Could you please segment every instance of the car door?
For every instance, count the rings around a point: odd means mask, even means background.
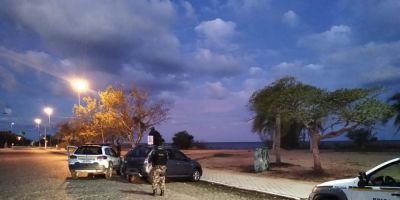
[[[368,175],[368,180],[369,180],[367,185],[363,187],[359,187],[352,189],[351,196],[351,200],[373,200],[377,199],[394,200],[400,200],[400,161],[395,162],[387,164],[388,165],[383,166],[375,171]]]
[[[176,173],[177,176],[187,176],[191,174],[191,170],[190,159],[189,159],[181,152],[177,150],[172,150],[173,155],[174,159],[175,159],[177,172]]]
[[[167,166],[167,176],[169,177],[173,177],[177,175],[178,175],[178,162],[175,158],[173,153],[172,150],[168,149],[166,150],[167,152],[168,157]]]
[[[111,162],[112,162],[114,167],[118,166],[120,161],[119,162],[119,158],[115,152],[112,148],[106,147],[105,149],[105,153],[109,158]]]

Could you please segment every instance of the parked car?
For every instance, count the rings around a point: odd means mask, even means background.
[[[193,181],[199,181],[202,175],[202,167],[198,162],[188,158],[185,154],[175,148],[164,148],[167,152],[168,157],[166,177],[171,178],[189,178]],[[151,170],[151,164],[149,160],[153,152],[152,146],[146,145],[141,145],[129,150],[125,156],[120,169],[122,175],[129,179],[134,176],[147,177]]]
[[[395,159],[390,160],[379,165],[366,172],[360,172],[360,176],[353,178],[330,181],[320,184],[315,187],[309,197],[309,200],[369,200],[400,200],[400,157]]]
[[[84,145],[79,147],[69,146],[67,147],[68,157],[68,164],[72,179],[76,179],[78,177],[78,173],[83,172],[93,174],[105,174],[106,179],[110,179],[112,176],[114,168],[119,175],[120,162],[121,164],[120,158],[110,145],[98,144],[92,144],[90,145]],[[77,149],[71,154],[69,153],[71,149]]]

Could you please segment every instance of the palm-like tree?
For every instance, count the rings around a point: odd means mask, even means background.
[[[400,131],[400,92],[399,92],[395,94],[389,99],[389,102],[393,102],[392,106],[396,113],[397,113],[395,117],[394,125],[398,128],[397,131],[397,132]]]

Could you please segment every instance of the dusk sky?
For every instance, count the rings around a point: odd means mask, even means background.
[[[371,0],[338,1],[326,0],[263,0],[187,1],[183,0],[167,1],[94,1],[43,1],[1,0],[0,5],[0,108],[4,110],[0,116],[0,130],[9,129],[11,122],[15,122],[14,131],[25,130],[31,138],[36,137],[33,120],[36,116],[46,119],[42,109],[47,105],[54,107],[53,124],[72,117],[72,106],[78,102],[77,94],[72,90],[68,82],[71,78],[80,77],[89,80],[92,91],[81,96],[94,94],[109,84],[122,85],[128,88],[133,85],[147,89],[154,99],[163,98],[169,103],[171,110],[168,121],[157,127],[167,141],[178,131],[185,130],[194,135],[196,141],[259,141],[259,137],[251,132],[250,113],[247,106],[250,95],[256,90],[286,75],[294,76],[303,82],[331,90],[343,87],[385,86],[387,97],[400,89],[400,0],[379,1]],[[379,137],[385,139],[399,139],[400,134],[394,135],[392,125],[388,124],[385,130],[378,128]]]

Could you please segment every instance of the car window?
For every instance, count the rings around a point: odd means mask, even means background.
[[[113,150],[115,149],[110,148],[110,150],[111,156],[116,157],[117,157],[117,153]]]
[[[111,156],[112,156],[112,152],[111,154],[110,148],[105,148],[105,154]]]
[[[134,149],[129,151],[127,154],[128,157],[146,157],[150,150],[149,148],[136,148]]]
[[[369,179],[369,185],[372,186],[381,186],[396,187],[400,187],[400,162],[397,162],[397,163],[390,165],[380,169],[372,174],[372,175]]]
[[[82,146],[84,147],[79,147],[75,152],[75,154],[93,155],[97,155],[102,154],[101,147],[97,147],[93,146],[94,147]]]
[[[184,160],[188,158],[182,153],[178,151],[173,151],[173,159],[178,160]]]

